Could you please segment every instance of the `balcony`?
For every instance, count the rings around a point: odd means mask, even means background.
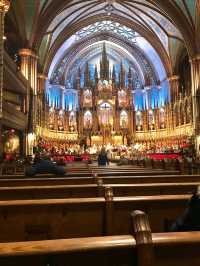
[[[26,115],[22,112],[18,110],[17,106],[11,103],[3,101],[3,124],[9,127],[10,127],[21,130],[25,130],[27,126],[27,115]]]

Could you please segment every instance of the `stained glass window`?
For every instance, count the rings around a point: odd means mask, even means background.
[[[103,21],[97,22],[86,27],[85,27],[76,33],[76,39],[79,40],[92,34],[102,32],[109,32],[121,35],[124,38],[134,43],[136,42],[136,37],[140,36],[136,33],[136,32],[129,28],[125,26],[120,24],[120,23],[107,20],[105,21]]]

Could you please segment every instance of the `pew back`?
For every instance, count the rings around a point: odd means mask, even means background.
[[[5,186],[9,186],[7,187],[14,186],[40,186],[47,185],[45,186],[65,185],[96,184],[99,178],[89,177],[55,177],[51,175],[38,175],[37,177],[31,178],[26,177],[22,176],[5,176],[0,178],[0,187]],[[170,175],[144,176],[146,175],[140,176],[135,175],[123,176],[116,176],[112,175],[114,176],[102,177],[100,178],[104,184],[132,184],[155,183],[171,183],[200,182],[200,175]]]
[[[33,241],[13,243],[0,243],[0,265],[7,266],[14,266],[18,265],[23,266],[47,266],[60,266],[58,265],[66,266],[70,265],[77,266],[81,264],[87,265],[108,266],[139,266],[138,262],[137,245],[135,239],[130,235],[119,236],[83,238],[51,240],[45,241]],[[154,253],[154,262],[153,266],[199,266],[200,233],[200,232],[185,232],[183,233],[153,233],[152,238]]]
[[[63,199],[22,200],[12,201],[0,201],[0,242],[17,241],[51,239],[76,237],[97,236],[107,235],[126,234],[130,232],[130,220],[129,213],[134,209],[139,209],[145,211],[149,215],[153,232],[162,232],[165,228],[165,220],[174,220],[185,208],[190,195],[171,195],[130,197],[113,197],[109,195],[106,199],[102,198],[85,198]]]
[[[113,194],[118,197],[123,196],[134,196],[157,195],[168,195],[189,194],[193,194],[196,190],[197,186],[199,186],[200,182],[196,182],[192,183],[166,183],[144,184],[109,184],[105,185],[101,184],[97,185],[96,184],[76,185],[66,185],[44,186],[26,186],[22,187],[18,186],[14,187],[0,187],[0,200],[11,200],[33,199],[64,198],[78,198],[101,197],[105,195],[105,190],[108,186],[113,189]]]

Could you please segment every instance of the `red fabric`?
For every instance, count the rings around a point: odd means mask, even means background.
[[[65,159],[67,162],[71,162],[75,160],[75,157],[72,155],[67,155],[66,157],[65,155]]]
[[[89,160],[89,156],[87,155],[82,155],[81,158],[82,161],[88,161]]]
[[[155,160],[170,159],[177,159],[181,158],[180,154],[174,154],[176,153],[172,154],[160,154],[157,153],[153,154],[147,154],[147,157]]]
[[[7,153],[5,156],[5,160],[8,161],[12,161],[14,158],[12,154]]]

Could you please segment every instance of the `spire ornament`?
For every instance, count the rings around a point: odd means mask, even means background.
[[[100,63],[100,78],[103,80],[109,80],[109,61],[107,55],[105,43],[103,43],[102,57]]]

